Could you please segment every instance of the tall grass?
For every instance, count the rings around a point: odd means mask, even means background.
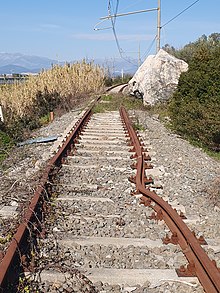
[[[64,66],[55,65],[49,70],[41,72],[38,76],[30,76],[25,83],[16,83],[12,85],[5,85],[0,87],[0,104],[2,105],[5,115],[5,123],[9,125],[13,121],[38,114],[44,114],[53,108],[70,106],[82,97],[93,94],[98,94],[104,88],[104,70],[95,64],[83,62],[72,64],[67,64]]]

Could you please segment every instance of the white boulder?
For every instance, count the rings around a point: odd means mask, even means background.
[[[171,96],[177,87],[180,75],[182,72],[186,72],[188,69],[188,64],[182,60],[179,59],[169,54],[162,49],[155,55],[148,56],[144,63],[141,65],[133,77],[129,82],[128,87],[129,93],[143,98],[144,105],[153,105],[159,102],[163,102],[168,100]]]

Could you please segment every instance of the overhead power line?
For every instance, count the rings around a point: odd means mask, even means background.
[[[121,58],[131,64],[136,65],[138,65],[131,61],[128,56],[123,56],[126,54],[120,46],[119,40],[116,31],[115,22],[117,17],[121,16],[125,16],[127,15],[140,13],[153,11],[158,10],[160,9],[158,8],[149,9],[137,11],[124,13],[118,14],[119,2],[119,0],[117,0],[116,8],[114,12],[112,12],[113,2],[114,1],[110,0],[108,2],[108,16],[102,17],[99,19],[103,21],[108,20],[110,20],[112,25],[111,29],[112,29],[116,44]],[[154,38],[153,42],[153,44],[155,40]],[[140,56],[140,51],[139,54]],[[159,1],[161,0],[157,0]]]
[[[116,18],[114,15],[116,15],[118,11],[119,1],[120,0],[117,0],[117,2],[116,9],[115,9],[113,17],[110,18],[111,21],[113,34],[115,39],[118,50],[120,54],[121,55],[123,51],[120,46],[116,32],[115,28],[115,24]],[[112,10],[111,7],[111,0],[109,0],[108,7],[108,13],[110,16],[112,12],[110,11]]]
[[[127,62],[133,65],[136,65],[124,56],[122,55],[125,54],[125,53],[121,47],[118,39],[115,26],[116,18],[118,12],[119,4],[119,0],[117,0],[117,2],[116,7],[114,12],[112,14],[112,8],[113,4],[111,5],[112,0],[109,0],[108,5],[108,14],[110,15],[106,18],[111,20],[112,28],[113,33],[118,50],[121,58]]]
[[[158,0],[158,7],[156,8],[149,9],[145,10],[141,10],[132,12],[122,13],[118,14],[119,2],[119,0],[117,0],[116,4],[114,6],[114,1],[112,0],[108,0],[108,16],[102,17],[100,18],[101,22],[100,22],[96,25],[94,29],[97,30],[108,29],[112,29],[115,41],[121,58],[132,64],[134,63],[127,59],[122,55],[125,53],[120,46],[119,40],[116,31],[116,27],[115,25],[117,17],[123,16],[140,13],[152,11],[156,10],[158,11],[158,15],[157,20],[158,18],[157,25],[157,34],[150,45],[148,51],[146,52],[150,53],[149,52],[152,48],[152,47],[156,40],[157,40],[157,52],[159,51],[160,47],[160,30],[177,18],[192,7],[193,6],[201,0],[197,0],[183,10],[175,16],[161,26],[160,21],[161,6],[160,1],[162,0]],[[111,27],[107,27],[100,29],[97,28],[98,25],[107,20],[111,20]],[[147,54],[145,52],[145,54],[143,56]]]
[[[162,28],[174,20],[182,14],[193,6],[198,2],[201,0],[197,0],[195,1],[190,5],[186,8],[171,19],[161,26],[161,28]]]
[[[150,9],[135,11],[131,12],[123,13],[118,14],[119,2],[119,0],[117,0],[117,2],[116,7],[114,12],[112,11],[114,7],[113,0],[108,0],[108,16],[102,17],[99,19],[103,21],[108,20],[112,21],[111,22],[112,27],[110,28],[112,29],[116,44],[121,58],[132,64],[134,64],[133,63],[122,55],[123,54],[125,53],[120,46],[119,40],[117,35],[115,26],[116,18],[122,16],[126,16],[128,15],[141,13],[145,12],[158,11],[158,19],[160,19],[160,1],[162,0],[158,0],[158,6],[159,7]],[[160,47],[160,22],[158,22],[157,29],[158,29],[157,38],[157,51],[159,51]],[[153,44],[154,42],[156,40],[153,40]],[[95,30],[98,30],[96,27]]]
[[[141,60],[146,59],[144,58],[148,55],[152,48],[157,38],[157,35],[155,35],[154,39],[152,41],[147,50],[143,55],[141,58]]]

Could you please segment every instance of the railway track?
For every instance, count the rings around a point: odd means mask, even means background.
[[[110,87],[105,91],[108,93],[118,93],[122,92],[127,88],[128,84],[126,83],[121,83],[123,84],[114,85]]]
[[[8,292],[9,284],[18,278],[19,273],[23,273],[23,277],[17,280],[22,291],[24,286],[31,286],[33,292],[89,292],[164,292],[176,292],[180,290],[192,292],[220,292],[220,273],[214,263],[210,260],[193,234],[187,227],[182,219],[183,215],[179,214],[156,194],[157,189],[161,187],[156,184],[153,179],[146,175],[151,168],[150,157],[149,153],[145,150],[133,128],[124,108],[117,112],[111,112],[91,115],[91,109],[88,110],[77,124],[67,141],[54,157],[50,160],[23,222],[20,226],[1,263],[0,279],[2,292]],[[51,216],[44,218],[48,208],[51,212]],[[25,280],[24,275],[30,280],[29,284]],[[43,203],[48,201],[48,197],[52,198],[47,204]],[[126,145],[129,139],[130,146]]]

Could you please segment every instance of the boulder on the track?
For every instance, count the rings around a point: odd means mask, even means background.
[[[188,69],[188,64],[182,60],[179,59],[169,54],[162,49],[155,55],[148,56],[144,63],[141,65],[131,80],[130,80],[128,85],[130,94],[132,94],[139,98],[143,98],[144,105],[153,105],[158,102],[162,102],[168,100],[171,96],[177,87],[180,75],[182,72],[186,72]]]

